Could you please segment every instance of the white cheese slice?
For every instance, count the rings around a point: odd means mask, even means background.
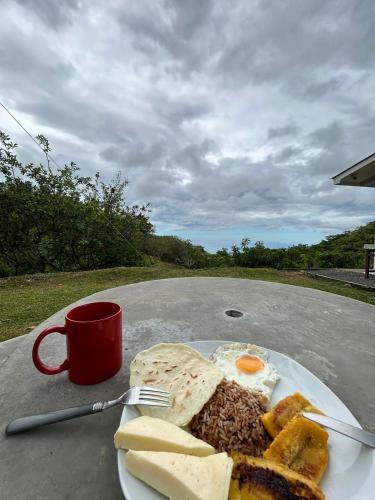
[[[229,489],[233,465],[233,461],[232,458],[228,457],[227,453],[219,453],[209,457],[211,465],[213,469],[213,477],[214,479],[212,485],[212,499],[227,500],[228,496]]]
[[[214,454],[215,450],[212,446],[202,440],[196,438],[187,432],[175,425],[164,420],[147,416],[141,416],[130,421],[119,427],[114,437],[115,448],[148,451],[160,451],[180,453],[202,457]]]
[[[233,461],[224,453],[203,457],[197,457],[176,453],[145,451],[135,451],[131,450],[127,453],[126,466],[129,472],[172,500],[180,500],[184,499],[195,500],[227,500]]]

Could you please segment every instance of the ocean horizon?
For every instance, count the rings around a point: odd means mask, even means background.
[[[223,248],[231,249],[233,245],[240,246],[242,239],[249,238],[251,245],[260,240],[267,248],[285,248],[300,244],[315,244],[323,240],[327,234],[322,231],[302,228],[264,228],[260,227],[221,229],[191,229],[176,229],[160,224],[155,224],[155,234],[161,236],[175,236],[185,240],[189,240],[195,245],[199,245],[204,247],[207,252],[214,253]],[[333,231],[329,234],[334,234],[340,231]]]

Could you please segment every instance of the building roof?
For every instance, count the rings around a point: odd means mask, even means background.
[[[370,187],[375,187],[375,152],[369,156],[338,174],[333,177],[332,178],[335,185],[361,186]]]

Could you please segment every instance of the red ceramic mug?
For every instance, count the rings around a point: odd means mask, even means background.
[[[95,302],[75,307],[65,315],[65,325],[54,326],[46,329],[38,335],[33,347],[32,356],[36,368],[44,374],[53,375],[68,369],[70,381],[79,384],[95,384],[111,377],[120,369],[122,362],[122,310],[118,304],[110,302]],[[61,365],[54,367],[49,366],[42,362],[38,354],[39,345],[46,336],[55,332],[66,335],[67,349],[67,358]]]

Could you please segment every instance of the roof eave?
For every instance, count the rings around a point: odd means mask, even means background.
[[[332,177],[333,183],[336,185],[361,186],[368,187],[375,187],[375,152],[359,162],[348,168],[342,172]]]

